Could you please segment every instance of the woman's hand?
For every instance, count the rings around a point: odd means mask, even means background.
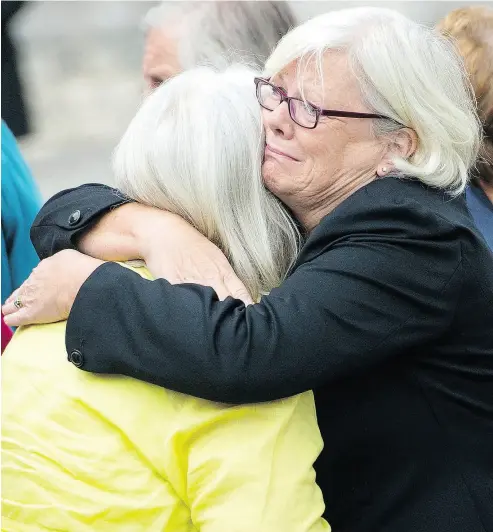
[[[87,231],[78,242],[78,249],[84,253],[103,260],[120,261],[142,258],[155,278],[164,278],[173,284],[186,283],[194,283],[212,287],[221,300],[231,296],[250,304],[252,300],[243,283],[239,280],[224,254],[204,236],[179,216],[162,210],[136,203],[129,203],[112,210],[101,218],[95,227]]]
[[[198,231],[180,217],[176,215],[159,211],[161,218],[155,221],[152,232],[144,217],[137,221],[134,227],[134,233],[140,257],[145,261],[148,268],[155,278],[164,278],[173,284],[192,283],[213,287],[219,298],[223,300],[230,296],[242,300],[246,305],[254,302],[243,284],[236,275],[224,254],[213,244]]]
[[[50,323],[67,319],[79,289],[86,280],[103,261],[82,254],[73,250],[64,250],[47,259],[43,260],[32,272],[30,276],[7,300],[2,308],[5,323],[11,327],[39,323]],[[21,307],[17,308],[14,303],[18,297]]]
[[[212,287],[221,300],[231,296],[248,304],[253,302],[244,285],[238,278],[223,253],[205,237],[179,216],[136,204],[131,204],[120,207],[103,217],[99,224],[80,240],[80,247],[84,252],[106,260],[118,260],[143,259],[155,278],[166,278],[171,284],[194,283]],[[41,262],[22,286],[9,297],[3,308],[6,322],[10,327],[38,323],[49,323],[67,319],[78,291],[86,280],[103,261],[72,250],[64,250]],[[13,303],[18,296],[23,306],[19,310]]]

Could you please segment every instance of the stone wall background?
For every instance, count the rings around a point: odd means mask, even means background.
[[[21,141],[21,148],[46,199],[60,190],[87,182],[102,182],[111,184],[110,160],[111,152],[139,105],[142,87],[140,63],[143,43],[140,21],[148,9],[158,2],[145,1],[32,1],[18,14],[12,28],[21,59],[20,63],[33,123],[33,134]],[[422,23],[432,24],[450,10],[464,5],[492,3],[488,2],[412,1],[303,1],[290,2],[300,21],[329,10],[352,6],[369,5],[393,7]]]

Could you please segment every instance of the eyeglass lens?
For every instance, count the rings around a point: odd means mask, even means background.
[[[299,99],[289,99],[289,110],[291,118],[298,124],[304,127],[312,128],[317,121],[317,110],[307,102],[305,102]],[[271,111],[278,107],[283,99],[283,94],[278,89],[267,83],[260,82],[258,86],[258,94],[261,105]]]

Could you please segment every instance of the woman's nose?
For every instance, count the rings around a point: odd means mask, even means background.
[[[282,102],[279,106],[272,111],[263,110],[263,117],[265,126],[270,130],[277,135],[287,139],[292,138],[294,131],[294,124],[290,116],[287,102]]]

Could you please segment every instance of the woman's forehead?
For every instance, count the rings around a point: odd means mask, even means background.
[[[271,78],[272,83],[280,85],[292,95],[302,92],[308,100],[316,98],[330,101],[335,99],[339,100],[347,98],[351,99],[360,94],[359,86],[356,78],[350,67],[346,53],[335,51],[328,51],[323,55],[321,63],[317,63],[315,57],[293,61]]]

